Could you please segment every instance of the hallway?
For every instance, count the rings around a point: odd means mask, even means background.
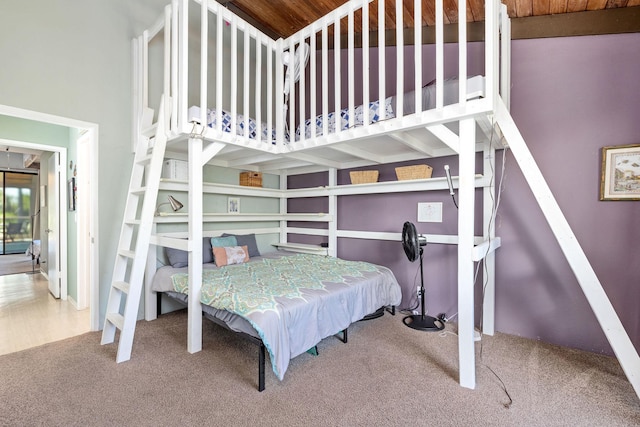
[[[78,311],[71,302],[53,299],[48,290],[48,282],[42,274],[24,274],[19,274],[0,276],[0,329],[2,337],[0,341],[0,355],[18,351],[89,332],[90,328],[89,309]]]

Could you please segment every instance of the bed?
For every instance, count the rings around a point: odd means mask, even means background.
[[[253,257],[248,257],[249,249],[245,244],[243,261],[225,265],[225,260],[203,263],[202,285],[200,300],[204,314],[209,319],[257,343],[260,347],[258,390],[264,390],[264,348],[268,352],[274,374],[282,381],[291,359],[315,347],[323,339],[341,332],[346,343],[346,331],[350,324],[360,320],[384,307],[395,307],[401,300],[400,286],[389,268],[363,262],[347,261],[327,256],[279,251],[261,255],[253,250]],[[159,268],[154,277],[152,288],[182,302],[187,303],[189,290],[187,267],[176,263]],[[227,250],[238,246],[222,247]]]
[[[467,4],[458,1],[457,13],[441,2],[393,0],[349,0],[316,21],[281,39],[269,37],[216,1],[172,0],[160,18],[133,41],[133,136],[136,154],[101,343],[113,343],[116,328],[121,329],[117,362],[130,358],[142,277],[155,271],[155,256],[148,249],[149,244],[187,250],[191,260],[203,255],[198,244],[205,230],[261,228],[274,223],[281,243],[301,234],[325,243],[329,255],[337,256],[340,238],[401,241],[400,233],[390,229],[366,230],[341,229],[338,224],[338,198],[342,196],[389,193],[457,190],[458,202],[457,232],[453,235],[429,235],[430,243],[457,245],[457,286],[459,381],[463,387],[475,388],[475,291],[475,262],[483,262],[482,333],[493,335],[495,324],[495,252],[501,245],[495,233],[495,151],[509,146],[550,222],[564,253],[578,254],[568,258],[588,299],[598,278],[590,277],[589,266],[509,112],[510,98],[510,23],[506,6],[498,0],[484,1],[484,35],[478,38],[462,24],[451,39],[444,30],[446,22],[467,22]],[[343,185],[338,182],[337,172],[387,163],[424,162],[428,157],[457,156],[458,176],[406,181]],[[603,292],[594,296],[594,310],[622,363],[636,389],[640,391],[640,359]],[[189,266],[187,351],[193,353],[202,350],[201,268],[194,263]],[[228,212],[226,202],[211,203],[218,210],[208,214],[203,200],[207,194],[219,198],[277,198],[277,210],[253,211]],[[152,218],[159,190],[187,192],[189,214],[168,218]],[[229,182],[239,169],[279,175],[279,187],[249,189]],[[159,184],[162,158],[189,160],[188,181]],[[327,197],[328,211],[308,215],[287,211],[289,198]],[[316,188],[288,189],[288,176],[327,172],[327,183]],[[233,169],[222,181],[205,182],[204,165]],[[435,109],[421,105],[421,87],[434,79]],[[452,105],[445,101],[446,81],[457,77],[459,97]],[[470,76],[482,74],[482,91],[470,97]],[[159,224],[180,224],[187,232],[156,232]],[[143,192],[142,216],[129,217]],[[324,222],[326,227],[300,227],[299,221]],[[308,43],[308,65],[296,52]],[[154,319],[153,304],[145,304],[145,318]],[[214,110],[215,124],[208,126],[207,110]],[[195,122],[188,106],[199,107]],[[145,299],[156,295],[146,287]],[[481,203],[482,221],[475,215]],[[134,246],[132,228],[139,232]],[[483,224],[480,234],[475,232],[478,223]],[[140,166],[151,164],[142,174]]]
[[[461,208],[457,236],[435,235],[435,243],[459,244],[459,264],[467,268],[479,260],[478,252],[489,266],[486,281],[490,296],[494,285],[494,252],[500,245],[493,229],[474,234],[474,188],[483,191],[483,224],[492,223],[490,200],[495,200],[494,175],[495,149],[505,148],[494,128],[492,116],[501,96],[509,102],[509,22],[505,7],[495,0],[485,2],[484,44],[467,43],[466,26],[459,26],[457,45],[445,43],[443,10],[429,10],[419,1],[406,10],[402,1],[351,0],[286,39],[271,39],[215,1],[173,0],[156,23],[134,40],[134,133],[141,154],[157,148],[156,139],[167,143],[162,156],[189,161],[189,179],[185,182],[160,183],[159,191],[189,193],[189,214],[154,218],[154,226],[184,226],[185,234],[158,231],[151,243],[159,246],[187,249],[195,260],[201,255],[198,243],[208,229],[238,230],[274,227],[280,242],[290,242],[300,235],[326,243],[327,254],[336,257],[342,238],[401,241],[397,230],[342,230],[338,224],[338,200],[341,196],[404,192],[445,191],[448,183],[441,174],[432,180],[385,182],[349,186],[338,184],[338,171],[369,167],[384,163],[423,162],[430,157],[459,155],[460,177],[453,177],[453,184],[459,185]],[[474,302],[466,296],[474,278],[461,268],[458,283],[461,330],[460,339],[461,381],[468,385],[475,381],[473,340]],[[188,294],[189,316],[187,351],[196,352],[202,349],[201,270],[191,265],[193,275]],[[238,187],[229,178],[243,170],[280,176],[277,189]],[[328,197],[327,211],[307,214],[288,211],[288,199]],[[317,188],[288,190],[288,176],[327,172],[327,184]],[[223,181],[208,182],[200,165],[234,169]],[[435,45],[430,45],[422,38],[425,19],[435,21]],[[276,208],[259,212],[251,209],[255,198],[275,200]],[[290,63],[292,53],[308,44],[309,60]],[[242,199],[242,210],[228,215],[226,198]],[[490,334],[494,323],[492,309],[483,310],[484,330]],[[393,30],[384,30],[389,8],[396,8]],[[148,302],[145,317],[150,320],[156,316],[155,304]],[[208,214],[205,198],[216,198],[216,209]],[[462,23],[466,9],[461,3],[458,11]],[[155,301],[155,293],[149,289],[144,297]],[[146,263],[156,269],[154,255]],[[476,162],[477,152],[482,152],[483,162]],[[474,169],[478,163],[483,170],[480,174]],[[480,243],[489,249],[473,249]],[[178,241],[188,236],[188,243]]]

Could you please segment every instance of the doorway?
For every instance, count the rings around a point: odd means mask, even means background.
[[[61,179],[59,197],[54,197],[51,193],[49,186],[42,182],[40,188],[44,195],[40,202],[49,204],[54,198],[60,207],[59,252],[60,294],[61,300],[65,301],[69,298],[79,308],[83,302],[88,305],[90,316],[90,330],[99,330],[98,274],[97,263],[98,256],[97,225],[97,164],[97,150],[98,128],[97,124],[0,105],[0,116],[34,121],[40,124],[48,124],[68,129],[70,147],[74,155],[81,135],[85,137],[82,158],[86,161],[85,170],[88,175],[84,181],[85,191],[78,193],[78,201],[85,197],[82,201],[85,211],[82,215],[68,211],[66,183],[67,149],[63,147],[41,143],[26,142],[15,139],[9,141],[0,139],[0,143],[29,149],[46,151],[60,154]],[[78,230],[88,233],[88,236],[80,236],[72,233],[72,241],[67,245],[67,224]],[[78,268],[77,253],[81,253],[86,256],[82,269]],[[69,261],[69,246],[73,251]],[[68,287],[70,281],[72,288]]]

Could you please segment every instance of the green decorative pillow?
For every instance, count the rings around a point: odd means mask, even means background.
[[[233,236],[228,236],[226,237],[212,237],[211,239],[211,243],[212,247],[224,247],[237,246],[237,239]]]

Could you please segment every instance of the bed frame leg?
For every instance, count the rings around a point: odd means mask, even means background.
[[[390,306],[385,307],[385,310],[391,314],[391,315],[395,316],[396,313],[395,306]]]
[[[265,389],[265,347],[263,343],[262,342],[259,346],[259,378],[258,391],[261,392]]]
[[[347,343],[348,339],[348,330],[346,327],[345,329],[341,331],[342,335],[342,338],[338,338],[344,343]]]
[[[156,306],[157,314],[155,315],[160,316],[162,313],[162,308],[161,310],[162,305],[161,292],[157,292],[156,295]]]

